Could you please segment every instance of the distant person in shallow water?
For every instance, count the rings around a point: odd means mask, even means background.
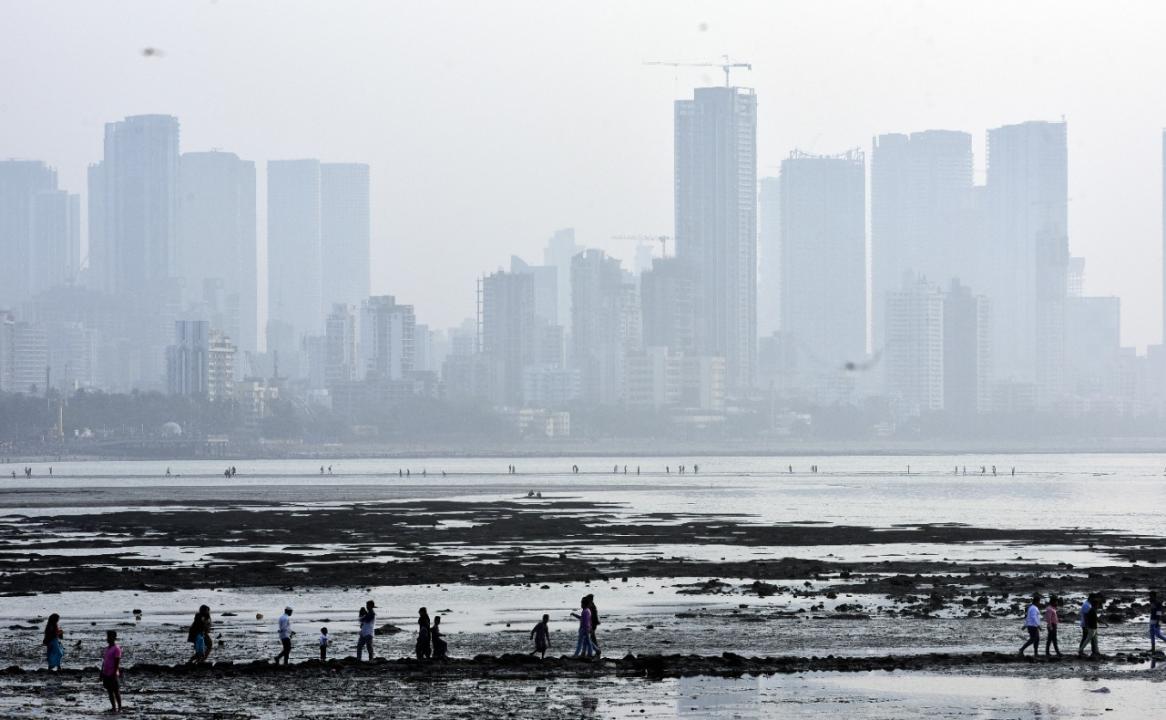
[[[1019,654],[1023,656],[1027,648],[1032,645],[1035,659],[1039,656],[1041,612],[1040,608],[1041,596],[1038,594],[1034,594],[1029,605],[1026,610],[1024,627],[1028,634],[1028,639],[1020,649]]]
[[[433,658],[439,660],[443,660],[448,658],[448,645],[443,637],[440,629],[441,617],[436,615],[433,620],[433,625],[431,631],[431,637]]]
[[[549,614],[544,614],[541,620],[531,631],[530,636],[535,644],[535,650],[531,654],[538,654],[541,658],[545,658],[545,654],[549,646]]]
[[[425,607],[419,608],[418,632],[416,644],[416,656],[418,660],[430,659],[432,655],[430,618]]]
[[[48,670],[60,670],[63,657],[63,632],[59,626],[60,615],[54,612],[48,617],[44,632],[43,645],[46,649]]]

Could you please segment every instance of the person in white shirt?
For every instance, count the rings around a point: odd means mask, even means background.
[[[1040,607],[1042,596],[1038,593],[1032,596],[1031,602],[1027,609],[1024,626],[1028,634],[1028,639],[1020,649],[1019,654],[1024,657],[1025,650],[1031,645],[1034,651],[1034,660],[1039,656],[1041,613]]]
[[[368,600],[364,608],[360,609],[359,616],[360,628],[359,632],[357,650],[357,657],[358,663],[361,659],[363,649],[367,647],[369,661],[372,661],[374,657],[373,646],[373,640],[375,632],[375,621],[376,617],[375,610],[376,606],[373,600]]]
[[[281,652],[275,656],[275,662],[278,666],[281,657],[285,666],[288,664],[291,650],[291,639],[294,633],[291,628],[291,616],[293,612],[293,607],[287,606],[280,617],[278,623],[278,633],[282,648]]]

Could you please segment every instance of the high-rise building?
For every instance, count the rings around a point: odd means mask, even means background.
[[[138,115],[105,125],[104,158],[90,173],[90,194],[100,196],[92,201],[90,244],[89,261],[101,288],[108,292],[140,298],[156,307],[163,287],[171,282],[174,268],[174,249],[177,229],[179,156],[179,123],[177,118],[167,115]]]
[[[977,287],[980,281],[975,255],[974,223],[969,222],[973,207],[973,161],[971,135],[962,131],[929,130],[910,134],[884,134],[873,139],[870,198],[871,225],[872,347],[876,352],[883,347],[888,293],[900,291],[906,273],[943,283],[957,276]]]
[[[695,308],[696,272],[690,265],[676,258],[656,258],[651,269],[642,273],[640,279],[640,295],[642,311],[643,344],[644,348],[665,347],[676,353],[693,354],[696,350],[696,319]]]
[[[329,386],[339,382],[348,382],[363,379],[359,369],[357,316],[355,306],[337,303],[333,305],[332,311],[325,320],[325,360],[324,385]]]
[[[989,299],[983,295],[975,295],[970,288],[953,280],[943,299],[943,339],[944,409],[954,414],[965,415],[987,412],[992,409],[992,358],[991,309]]]
[[[726,357],[726,381],[731,391],[739,392],[748,389],[754,381],[757,327],[757,211],[756,96],[751,89],[731,87],[696,88],[693,99],[676,101],[674,111],[675,240],[677,257],[692,266],[697,274],[697,342],[699,354]]]
[[[558,268],[552,265],[537,266],[528,264],[518,256],[511,256],[510,273],[530,274],[533,278],[534,306],[535,317],[540,319],[551,325],[560,325],[560,319],[558,301]]]
[[[165,389],[167,376],[166,350],[172,339],[173,323],[181,303],[181,286],[174,281],[175,251],[178,226],[179,122],[176,117],[165,115],[138,115],[105,125],[103,160],[89,169],[90,206],[88,264],[88,284],[124,300],[133,316],[128,333],[109,359],[112,365],[125,369],[122,374],[131,387],[145,389]]]
[[[267,197],[268,321],[283,325],[282,333],[290,333],[296,347],[303,336],[318,334],[323,324],[321,224],[321,168],[318,159],[268,161]]]
[[[323,163],[319,165],[320,179],[320,226],[322,262],[322,297],[326,308],[336,303],[358,305],[370,296],[370,182],[368,165],[355,163]]]
[[[0,392],[36,394],[43,393],[51,380],[49,374],[48,338],[45,327],[38,323],[19,322],[9,313],[0,312]]]
[[[1072,297],[1067,300],[1066,315],[1066,355],[1070,360],[1067,364],[1067,391],[1080,398],[1117,395],[1118,360],[1121,352],[1120,333],[1120,299],[1116,297]]]
[[[98,387],[99,349],[99,333],[79,322],[46,322],[51,386],[67,394],[80,388]]]
[[[556,272],[557,313],[555,323],[563,326],[566,332],[570,334],[572,321],[571,298],[571,271],[572,259],[583,250],[583,246],[576,244],[574,228],[564,228],[556,231],[548,241],[544,253],[544,265],[554,267]]]
[[[183,152],[179,165],[179,227],[176,257],[176,274],[184,279],[188,302],[208,302],[208,291],[221,296],[209,312],[218,313],[226,319],[214,328],[230,337],[244,353],[254,353],[259,349],[258,308],[258,261],[256,211],[256,179],[254,163],[229,152]]]
[[[57,176],[55,171],[40,161],[2,160],[0,164],[0,255],[4,268],[4,282],[0,283],[0,308],[13,307],[26,300],[32,292],[36,225],[34,219],[38,213],[38,196],[57,190]]]
[[[405,379],[406,375],[414,370],[415,353],[414,342],[416,322],[413,305],[399,305],[393,296],[370,296],[362,305],[359,327],[360,335],[359,352],[366,379],[372,381],[397,381]]]
[[[33,200],[32,246],[29,285],[29,293],[36,294],[72,284],[77,280],[80,268],[80,233],[79,196],[59,190],[38,193]]]
[[[989,291],[994,313],[993,365],[1000,380],[1032,385],[1038,405],[1047,405],[1063,392],[1065,355],[1064,320],[1068,278],[1068,189],[1066,124],[1062,122],[1029,122],[992,129],[988,131],[987,204]]]
[[[230,400],[233,396],[235,347],[228,338],[212,330],[207,320],[177,320],[174,329],[174,343],[167,349],[167,386],[170,394],[204,398],[210,401]]]
[[[482,304],[481,351],[490,369],[492,401],[499,406],[516,406],[522,404],[523,390],[523,369],[536,361],[535,276],[531,273],[498,271],[482,279]]]
[[[582,378],[582,396],[586,401],[597,404],[616,404],[622,395],[624,362],[628,351],[626,342],[629,323],[627,302],[628,296],[619,260],[608,257],[600,250],[588,249],[573,258],[571,276],[573,329],[571,339],[571,365],[580,371]]]
[[[943,296],[939,289],[924,280],[908,274],[900,290],[886,295],[884,361],[886,369],[886,390],[898,415],[911,416],[944,409],[944,309]]]
[[[764,337],[781,329],[780,286],[781,269],[780,246],[780,177],[762,177],[759,182],[760,191],[759,195],[758,298],[758,322],[759,334]]]
[[[781,245],[782,269],[781,284],[782,334],[796,347],[799,371],[805,375],[805,381],[815,385],[866,355],[865,170],[863,152],[855,150],[836,156],[814,156],[795,151],[781,166]]]

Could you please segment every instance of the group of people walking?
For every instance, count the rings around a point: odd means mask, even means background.
[[[1052,594],[1042,608],[1043,598],[1041,594],[1035,593],[1025,611],[1024,629],[1029,637],[1018,652],[1023,658],[1028,648],[1032,646],[1034,659],[1039,658],[1042,618],[1046,629],[1045,657],[1061,657],[1058,639],[1060,621],[1059,610],[1061,599]],[[1106,599],[1102,593],[1090,593],[1079,609],[1078,624],[1081,630],[1078,652],[1078,657],[1084,657],[1086,648],[1090,651],[1089,657],[1096,660],[1102,657],[1099,646],[1099,628],[1105,624],[1099,620]],[[1161,629],[1162,604],[1156,591],[1151,591],[1148,596],[1150,610],[1149,619],[1149,634],[1151,654],[1157,653],[1156,640],[1166,641]]]

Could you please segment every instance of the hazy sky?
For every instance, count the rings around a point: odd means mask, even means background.
[[[635,243],[608,240],[613,233],[672,233],[672,101],[697,85],[722,83],[721,70],[644,67],[643,60],[715,61],[724,53],[755,66],[734,80],[758,89],[761,174],[772,174],[792,147],[822,153],[869,145],[872,134],[946,127],[974,133],[978,178],[983,178],[985,128],[1031,119],[1068,119],[1070,151],[1070,243],[1073,254],[1086,256],[1087,292],[1123,297],[1123,343],[1141,345],[1160,341],[1161,129],[1166,123],[1166,46],[1161,41],[1166,2],[899,2],[804,0],[798,2],[558,1],[497,2],[191,1],[0,0],[0,157],[42,158],[58,169],[65,188],[84,192],[84,167],[101,156],[103,123],[136,113],[168,113],[180,117],[183,151],[222,148],[258,162],[262,204],[264,160],[301,157],[372,164],[373,288],[417,305],[419,321],[446,327],[473,313],[474,277],[506,264],[512,252],[540,262],[542,242],[558,227],[576,226],[581,241],[621,255],[630,267]],[[143,57],[146,46],[161,49],[161,56]]]

